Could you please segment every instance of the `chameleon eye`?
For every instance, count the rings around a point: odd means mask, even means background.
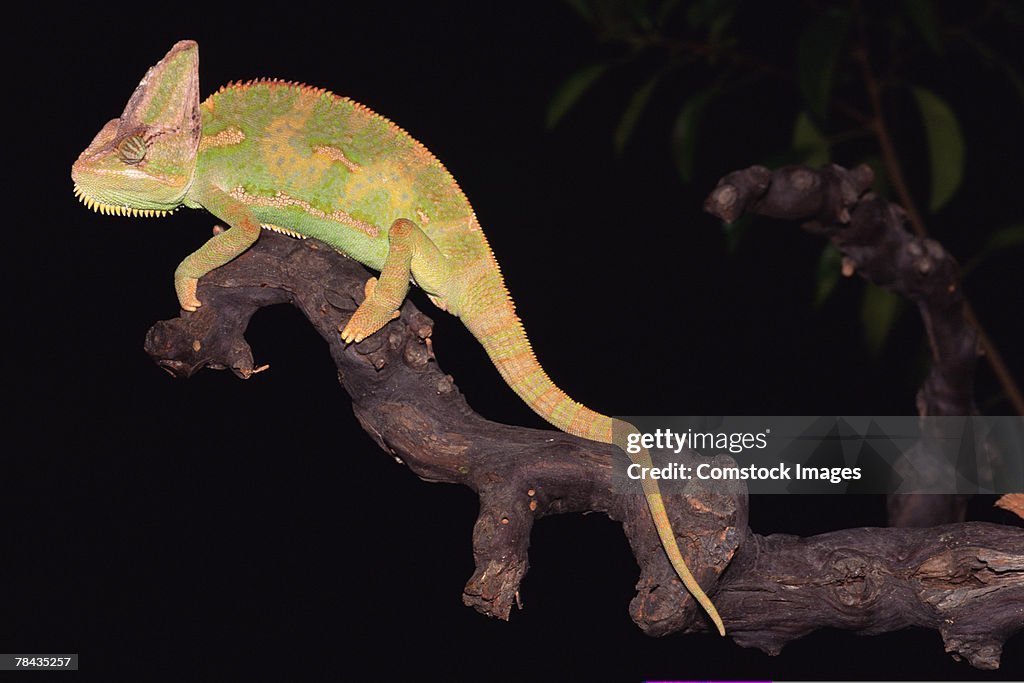
[[[142,161],[146,153],[146,144],[142,136],[136,134],[126,138],[119,143],[117,149],[121,160],[129,164],[136,164]]]

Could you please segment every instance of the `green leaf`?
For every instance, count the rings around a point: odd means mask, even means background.
[[[949,105],[928,89],[914,86],[913,91],[924,125],[927,139],[931,174],[931,194],[929,204],[929,210],[934,213],[944,206],[956,192],[963,179],[965,160],[965,144],[958,121]]]
[[[903,306],[903,298],[873,284],[868,283],[862,300],[861,315],[865,345],[871,355],[876,355],[881,351],[890,332]]]
[[[847,11],[832,10],[822,15],[809,24],[799,39],[797,52],[798,60],[798,81],[801,93],[812,115],[819,121],[825,121],[839,54],[843,46],[850,21],[850,15]]]
[[[556,91],[549,105],[546,118],[546,128],[550,130],[556,125],[583,95],[600,77],[607,69],[607,64],[596,64],[579,69],[568,78],[563,83]]]
[[[608,65],[599,63],[579,70],[567,78],[555,92],[548,107],[548,114],[545,125],[549,131],[557,125],[573,106],[608,69]]]
[[[905,12],[932,52],[939,55],[942,51],[942,43],[940,30],[935,15],[932,0],[903,0],[902,4]]]
[[[613,140],[615,151],[621,153],[628,142],[638,121],[648,102],[661,76],[658,74],[650,79],[633,94],[614,133]]]
[[[714,90],[706,89],[692,96],[682,107],[673,125],[671,137],[671,144],[674,161],[684,183],[689,183],[692,179],[700,123],[705,109],[712,97]]]
[[[840,279],[841,272],[842,258],[840,251],[829,242],[822,251],[817,268],[817,283],[814,301],[814,308],[820,308],[833,292]]]
[[[1022,245],[1024,245],[1024,224],[1014,224],[1000,229],[991,235],[982,251],[990,252]]]
[[[813,166],[819,166],[827,164],[830,160],[830,146],[828,141],[812,121],[808,112],[803,111],[798,116],[794,126],[792,146],[803,163]]]
[[[982,247],[962,268],[964,278],[983,262],[989,256],[993,253],[1001,250],[1024,246],[1024,224],[1014,224],[1000,228],[993,233]]]

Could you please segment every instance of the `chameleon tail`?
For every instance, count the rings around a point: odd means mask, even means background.
[[[659,537],[673,567],[687,589],[711,618],[722,637],[726,634],[724,624],[714,605],[701,588],[689,570],[680,553],[660,492],[657,480],[645,478],[641,480],[646,499]],[[643,467],[652,467],[652,462],[647,449],[641,449],[640,453],[630,456],[632,461]],[[625,433],[636,431],[635,427],[630,425],[618,433]]]
[[[562,431],[591,440],[606,443],[613,443],[613,424],[617,422],[616,433],[623,434],[637,431],[633,426],[596,412],[573,400],[550,379],[537,360],[510,298],[497,272],[498,282],[485,287],[475,288],[477,292],[500,293],[501,300],[483,301],[498,298],[494,294],[476,299],[459,314],[463,322],[485,349],[505,381],[536,413]],[[689,570],[681,554],[656,480],[643,478],[642,486],[660,540],[673,567],[687,589],[712,619],[720,634],[725,635],[724,624],[716,609]],[[640,453],[630,456],[632,461],[644,467],[652,467],[652,462],[648,450],[642,449]]]

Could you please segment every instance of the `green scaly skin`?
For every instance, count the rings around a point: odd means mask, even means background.
[[[538,414],[563,431],[602,443],[613,443],[613,420],[574,401],[551,381],[535,358],[489,246],[469,202],[442,164],[422,145],[397,126],[362,105],[320,89],[281,81],[263,80],[226,86],[200,104],[197,43],[182,40],[143,78],[121,117],[107,123],[71,169],[77,196],[90,207],[105,213],[149,216],[166,214],[182,206],[206,209],[230,226],[182,261],[175,273],[175,289],[183,309],[192,311],[202,304],[196,297],[196,280],[247,250],[264,229],[319,239],[382,274],[367,281],[366,297],[340,334],[346,342],[360,342],[395,317],[411,282],[425,290],[436,305],[459,317],[484,347],[508,385]],[[682,559],[655,480],[644,479],[643,488],[660,538],[675,570],[724,636],[723,622]],[[646,450],[632,458],[644,466],[652,465]],[[630,424],[619,423],[616,434],[636,431]]]

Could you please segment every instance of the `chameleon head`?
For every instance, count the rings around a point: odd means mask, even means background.
[[[156,66],[150,68],[132,95],[122,115],[106,124],[73,165],[72,172],[76,196],[89,207],[101,212],[123,215],[163,215],[181,205],[193,181],[201,132],[201,118],[199,106],[198,47],[194,41],[179,41]]]

